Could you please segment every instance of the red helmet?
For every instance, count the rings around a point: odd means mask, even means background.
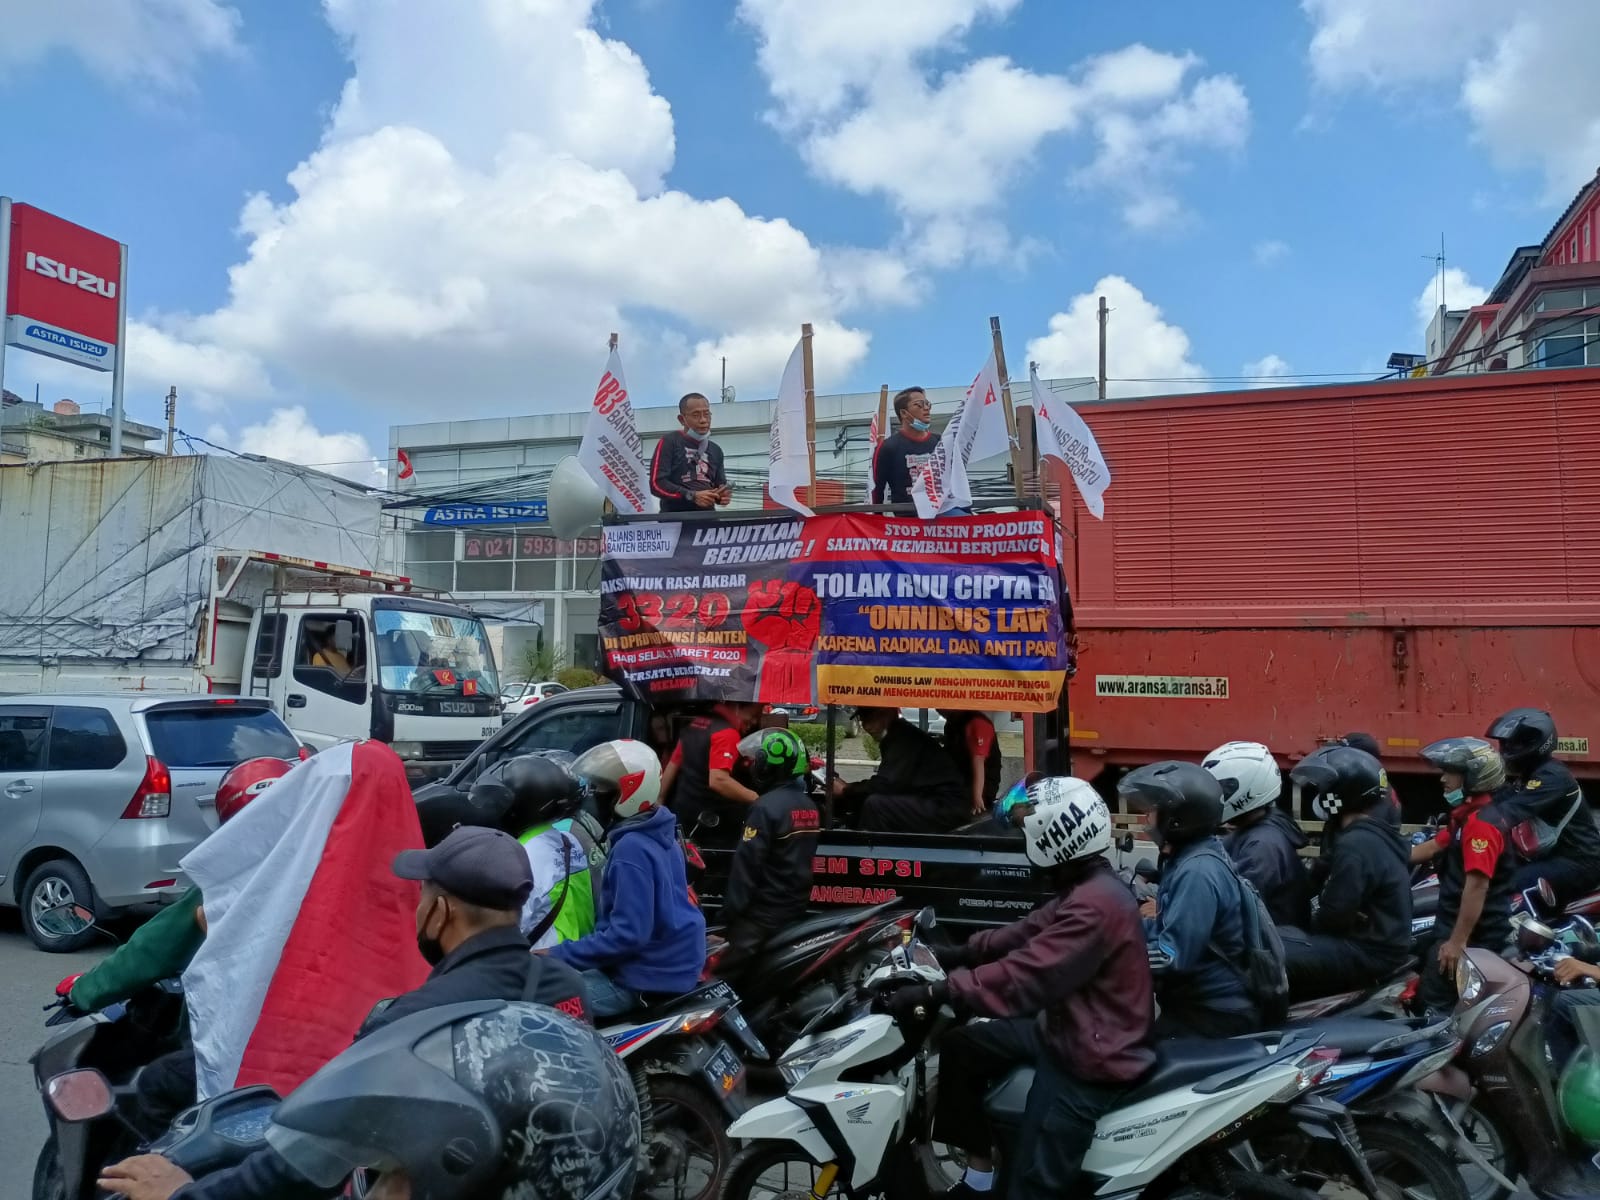
[[[262,757],[241,762],[229,770],[219,786],[214,800],[219,823],[225,823],[238,814],[244,807],[292,769],[290,764],[278,758]]]

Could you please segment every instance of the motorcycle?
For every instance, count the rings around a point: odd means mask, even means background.
[[[738,969],[739,992],[749,1023],[768,1046],[786,1046],[816,1016],[882,963],[893,948],[904,943],[920,914],[889,901],[873,906],[843,908],[805,917],[774,936]],[[715,977],[727,944],[714,935],[708,939],[707,978]]]
[[[685,995],[658,1002],[601,1027],[599,1033],[630,1068],[640,1108],[643,1161],[638,1195],[649,1197],[670,1196],[675,1200],[715,1200],[734,1154],[727,1126],[746,1112],[746,1061],[764,1061],[770,1054],[740,1013],[739,998],[728,983],[715,981]]]
[[[929,1138],[938,1059],[931,1053],[944,1017],[901,1024],[874,1009],[873,998],[904,980],[933,982],[945,977],[930,949],[914,936],[860,988],[836,1002],[778,1061],[789,1088],[786,1095],[754,1108],[729,1129],[730,1136],[748,1141],[730,1170],[725,1200],[745,1200],[756,1195],[922,1197],[932,1192],[918,1147]],[[1258,1130],[1283,1121],[1304,1126],[1345,1153],[1350,1174],[1363,1180],[1363,1194],[1377,1194],[1357,1139],[1341,1106],[1306,1094],[1320,1082],[1336,1056],[1296,1037],[1274,1052],[1249,1039],[1229,1042],[1175,1041],[1160,1045],[1157,1065],[1100,1124],[1082,1167],[1089,1180],[1083,1193],[1127,1198],[1168,1193],[1170,1185],[1186,1186],[1190,1197],[1227,1195],[1243,1200],[1274,1200],[1307,1195],[1283,1181],[1253,1171],[1230,1153]],[[995,1195],[1004,1195],[1008,1152],[1015,1149],[1033,1070],[1020,1067],[992,1090],[985,1104],[1002,1146]]]
[[[50,1130],[36,1162],[33,1187],[34,1200],[87,1200],[97,1194],[94,1186],[100,1167],[134,1152],[143,1138],[136,1124],[134,1087],[139,1070],[161,1055],[179,1048],[184,1021],[182,987],[172,979],[95,1013],[79,1014],[63,999],[45,1009],[54,1010],[45,1025],[53,1031],[29,1059]],[[82,1078],[86,1072],[102,1079],[113,1104],[107,1111],[70,1120],[61,1118],[53,1097],[73,1093],[69,1079]]]

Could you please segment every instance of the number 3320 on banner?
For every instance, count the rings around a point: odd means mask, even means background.
[[[700,596],[685,592],[665,595],[653,592],[623,592],[618,595],[618,627],[622,632],[635,633],[645,628],[678,629],[698,628],[710,630],[720,628],[726,621],[732,609],[727,593],[713,592]]]

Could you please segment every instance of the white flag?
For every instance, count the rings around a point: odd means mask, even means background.
[[[992,351],[967,393],[961,407],[945,428],[937,447],[926,463],[915,471],[912,492],[920,519],[929,519],[949,509],[970,507],[972,503],[967,471],[968,464],[1004,451],[1009,447],[996,362]]]
[[[1098,519],[1104,518],[1103,493],[1111,481],[1110,471],[1091,431],[1079,415],[1067,404],[1057,399],[1043,386],[1035,364],[1029,369],[1033,404],[1036,416],[1035,434],[1039,455],[1057,459],[1069,469],[1087,509]]]
[[[576,458],[586,472],[602,486],[606,496],[619,512],[633,514],[657,512],[657,503],[652,494],[618,352],[614,347],[610,352],[606,370],[597,388],[582,440]]]
[[[869,425],[869,456],[867,466],[867,479],[866,502],[871,503],[877,487],[876,468],[876,459],[878,451],[884,440],[884,436],[880,428],[878,415],[874,412]]]
[[[796,497],[796,488],[808,486],[812,482],[805,407],[805,386],[803,366],[803,337],[793,351],[782,376],[770,433],[768,491],[774,500],[807,517],[815,516],[814,512]]]

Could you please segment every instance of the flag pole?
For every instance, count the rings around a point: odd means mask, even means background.
[[[877,414],[879,437],[884,438],[888,436],[887,417],[888,409],[889,385],[886,383],[881,385],[879,402]]]
[[[602,506],[602,515],[610,515],[617,512],[616,506],[608,496],[603,499]],[[617,351],[619,335],[614,331],[609,334],[608,349],[612,354]]]
[[[816,434],[815,397],[812,344],[813,328],[810,323],[804,323],[801,328],[802,352],[802,364],[806,426],[806,440],[809,463],[809,482],[807,486],[807,507],[816,509],[816,455],[815,444]]]
[[[619,336],[617,332],[611,332],[609,336],[608,349],[612,352],[617,351]]]
[[[1016,493],[1019,501],[1025,500],[1025,487],[1022,458],[1017,436],[1017,426],[1010,389],[999,318],[992,315],[990,322],[994,356],[1001,385],[1001,397],[1008,437],[1010,458]]]

